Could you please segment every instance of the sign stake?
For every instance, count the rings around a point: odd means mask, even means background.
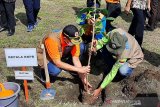
[[[29,98],[28,85],[27,80],[24,80],[23,86],[24,84],[24,90],[25,94],[26,102],[28,102]],[[26,72],[24,71],[26,71],[26,67],[22,67],[22,71]]]

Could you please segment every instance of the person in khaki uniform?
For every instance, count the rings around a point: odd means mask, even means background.
[[[110,68],[109,70],[105,71],[107,75],[106,76],[98,89],[94,90],[92,100],[95,101],[98,97],[103,89],[114,79],[117,74],[118,73],[123,76],[126,77],[131,75],[133,71],[133,69],[137,67],[137,65],[141,63],[143,61],[144,55],[141,49],[141,48],[138,43],[133,36],[128,33],[120,28],[118,28],[113,30],[108,33],[109,38],[109,42],[106,44],[106,48],[104,49],[103,50],[102,54],[103,54],[105,61]]]

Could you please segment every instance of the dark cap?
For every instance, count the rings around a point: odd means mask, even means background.
[[[78,33],[79,33],[77,27],[76,27],[73,25],[69,25],[65,26],[62,32],[65,36],[69,38],[73,44],[79,44],[83,41],[82,40]]]
[[[68,25],[66,26],[65,26],[62,32],[66,35],[70,37],[75,37],[75,33],[78,32],[77,26],[76,28],[74,25]]]

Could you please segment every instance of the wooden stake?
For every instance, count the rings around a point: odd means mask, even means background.
[[[46,86],[47,90],[49,88],[51,88],[50,77],[49,76],[47,62],[46,53],[44,44],[41,44],[41,48],[43,49],[43,54],[44,66],[45,72],[46,82]]]
[[[30,101],[29,100],[29,96],[28,85],[27,80],[24,80],[24,84],[23,82],[25,94],[26,102]],[[26,67],[22,67],[22,71],[26,72],[24,71],[26,71]]]
[[[95,22],[93,24],[93,29],[92,36],[91,49],[92,51],[94,38],[95,33],[95,29],[96,17],[95,19],[96,11],[96,0],[94,0],[94,4],[95,2],[94,7],[94,17],[93,17]],[[92,53],[91,54],[90,52],[88,61],[88,65],[89,67],[90,63]],[[89,90],[88,89],[88,84],[86,88],[87,89],[87,93],[90,94]],[[86,80],[88,83],[88,75],[87,73]]]

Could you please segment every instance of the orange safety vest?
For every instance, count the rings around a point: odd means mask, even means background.
[[[120,0],[106,0],[107,3],[120,3]]]

